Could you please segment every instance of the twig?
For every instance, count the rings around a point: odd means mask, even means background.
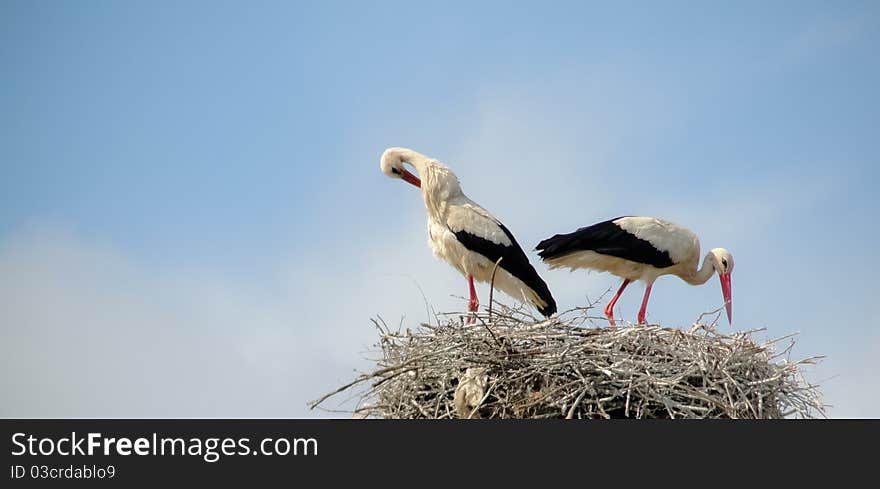
[[[488,315],[491,320],[492,314],[494,298],[494,282],[497,269],[500,263],[503,259],[503,256],[497,259],[493,267],[490,283],[489,305],[488,308]]]
[[[585,387],[580,394],[575,400],[568,411],[567,416],[566,414],[566,419],[573,419],[573,415],[577,407],[581,402],[588,390],[588,387]]]

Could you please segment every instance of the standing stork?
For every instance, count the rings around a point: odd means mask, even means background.
[[[622,292],[631,281],[642,280],[647,284],[638,318],[639,324],[645,324],[646,308],[653,283],[659,276],[672,274],[692,285],[702,285],[716,272],[719,276],[729,324],[732,320],[731,276],[734,265],[733,256],[725,248],[716,248],[709,251],[699,269],[700,243],[698,237],[691,231],[674,223],[651,217],[634,217],[626,216],[598,223],[567,234],[558,234],[539,243],[537,248],[542,259],[552,268],[585,268],[610,273],[624,279],[622,285],[603,311],[613,327],[613,309]]]
[[[543,315],[548,317],[556,312],[556,303],[547,286],[530,263],[526,255],[510,231],[487,211],[467,197],[462,191],[457,176],[448,168],[439,162],[410,149],[393,147],[385,150],[381,158],[380,167],[383,173],[389,177],[401,179],[421,189],[427,213],[428,241],[434,255],[445,260],[467,277],[470,295],[468,310],[472,312],[478,311],[479,303],[473,281],[489,282],[495,269],[494,286],[512,297],[533,304]],[[417,171],[417,177],[405,168],[406,163]]]

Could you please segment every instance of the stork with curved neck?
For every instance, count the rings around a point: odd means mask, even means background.
[[[638,317],[639,324],[646,324],[646,308],[654,281],[662,275],[676,275],[690,285],[703,285],[715,272],[719,275],[728,321],[732,323],[731,275],[734,265],[732,254],[724,248],[714,248],[707,253],[699,269],[700,241],[693,232],[679,225],[658,218],[625,216],[585,227],[568,234],[559,234],[538,243],[539,256],[553,268],[588,269],[612,273],[624,279],[622,284],[605,309],[606,316],[614,326],[613,309],[622,292],[631,281],[642,280],[647,284]]]
[[[681,274],[680,277],[687,283],[691,285],[701,285],[705,283],[720,269],[724,269],[723,263],[728,260],[729,267],[732,271],[732,256],[725,248],[716,248],[708,252],[705,256],[699,269],[695,267],[688,273]],[[722,263],[721,268],[716,265],[720,262]]]
[[[532,304],[547,317],[556,312],[556,304],[546,284],[537,273],[510,231],[498,220],[464,194],[457,177],[448,167],[433,159],[407,148],[393,147],[385,150],[380,160],[380,169],[388,177],[403,180],[421,189],[428,219],[428,242],[434,254],[447,262],[467,277],[470,297],[467,310],[474,312],[478,310],[479,303],[473,281],[489,282],[495,269],[494,286],[514,298]],[[412,166],[418,176],[407,169],[406,165]]]

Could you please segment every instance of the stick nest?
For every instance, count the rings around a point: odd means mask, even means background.
[[[495,303],[496,312],[477,315],[469,325],[456,314],[437,319],[437,324],[423,324],[415,331],[391,331],[382,320],[373,320],[380,332],[378,368],[310,404],[314,408],[332,396],[352,389],[359,401],[354,416],[403,419],[424,418],[578,418],[812,418],[825,416],[817,387],[803,379],[802,365],[815,363],[817,357],[792,362],[788,357],[794,342],[790,336],[758,344],[751,336],[760,329],[726,335],[699,321],[688,331],[657,326],[590,327],[589,308],[576,308],[549,320],[537,319],[521,308],[512,308]],[[791,344],[777,353],[777,345],[787,339]]]

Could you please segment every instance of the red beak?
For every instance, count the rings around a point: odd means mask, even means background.
[[[417,187],[421,188],[421,182],[419,178],[414,175],[410,172],[405,169],[401,171],[401,178],[405,181]]]
[[[730,273],[719,274],[721,284],[722,292],[725,303],[726,310],[729,324],[732,324],[732,310],[731,287],[731,277]]]

